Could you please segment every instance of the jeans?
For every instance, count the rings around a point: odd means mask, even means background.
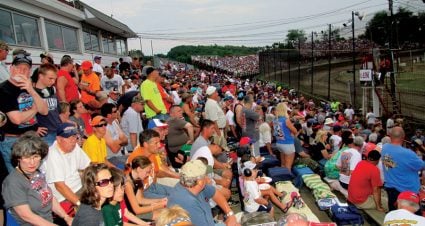
[[[163,121],[167,121],[169,117],[169,115],[167,114],[158,114],[153,117],[151,118],[154,119],[158,119]]]
[[[387,192],[388,198],[388,210],[390,211],[395,210],[398,208],[395,205],[395,204],[397,200],[398,196],[400,193],[397,189],[393,188],[384,187]]]
[[[108,158],[109,163],[110,162],[118,168],[122,170],[126,169],[125,168],[126,163],[128,156],[127,156],[121,155],[123,156],[115,156]]]
[[[0,142],[0,150],[4,160],[5,164],[7,168],[8,172],[11,172],[14,168],[12,164],[11,159],[12,147],[18,138],[19,137],[15,137],[5,136],[4,141]]]

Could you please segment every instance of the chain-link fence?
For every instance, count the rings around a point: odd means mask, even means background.
[[[344,50],[320,50],[309,49],[272,49],[259,52],[260,70],[260,78],[281,83],[285,86],[297,89],[302,93],[323,100],[337,100],[341,102],[354,104],[357,109],[372,107],[362,105],[364,98],[372,98],[365,93],[363,87],[367,86],[372,87],[372,82],[360,82],[359,69],[364,68],[372,69],[374,84],[379,87],[380,93],[379,97],[382,109],[382,114],[390,113],[399,105],[401,115],[421,123],[425,123],[425,116],[422,109],[425,104],[425,62],[424,49],[397,51],[390,52],[371,48],[358,50],[353,54],[352,49],[348,48]],[[394,93],[397,101],[393,103],[391,88],[390,75],[394,69],[395,87]],[[392,57],[395,65],[387,70],[383,70],[384,66],[381,61]]]

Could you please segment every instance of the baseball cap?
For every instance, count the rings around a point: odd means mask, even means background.
[[[77,129],[74,124],[68,123],[61,123],[58,127],[56,131],[56,135],[59,136],[66,138],[68,138],[74,135],[78,134],[78,133]]]
[[[162,127],[160,128],[167,127],[168,127],[168,124],[162,122],[161,120],[157,119],[150,119],[148,125],[148,129],[152,129],[158,127]]]
[[[251,139],[248,137],[242,137],[239,142],[239,145],[242,146],[247,145],[251,143]]]
[[[26,53],[28,52],[22,48],[15,48],[12,53],[13,56],[15,56],[19,54],[26,54],[31,55],[30,53]]]
[[[144,103],[144,99],[139,95],[135,95],[132,99],[132,103]]]
[[[102,123],[102,122],[106,122],[105,118],[103,116],[97,115],[99,116],[95,116],[91,121],[90,125],[92,126],[96,126]]]
[[[419,200],[420,200],[418,195],[415,193],[411,191],[403,191],[405,192],[401,192],[398,196],[397,200],[404,200],[409,201],[414,203],[419,204]]]
[[[226,101],[235,99],[231,96],[225,96],[223,100]]]
[[[212,86],[208,86],[208,87],[206,91],[207,96],[208,95],[212,95],[216,90],[216,87]]]
[[[94,59],[95,60],[103,58],[100,56],[95,56]]]
[[[188,162],[187,162],[181,167],[180,171],[180,175],[185,178],[195,178],[200,177],[206,175],[207,171],[207,167],[202,161],[197,159],[198,160],[192,160]]]
[[[29,54],[25,53],[21,53],[17,55],[16,55],[12,62],[12,65],[17,65],[23,63],[25,63],[28,64],[31,68],[32,64],[32,60]]]
[[[47,52],[44,52],[40,54],[40,58],[43,58],[48,57],[52,59],[53,59],[53,58],[52,54]]]
[[[256,168],[257,166],[257,164],[256,164],[251,161],[247,161],[243,163],[243,170],[248,169],[252,170]]]
[[[93,66],[91,62],[89,61],[83,61],[81,65],[81,68],[84,70],[88,70],[92,68]]]
[[[333,118],[326,118],[325,123],[324,121],[324,125],[329,125],[334,123],[335,122],[331,119]]]
[[[12,48],[10,48],[6,42],[2,40],[0,40],[0,49],[7,50],[12,50]]]

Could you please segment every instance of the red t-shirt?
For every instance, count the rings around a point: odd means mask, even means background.
[[[168,95],[165,90],[161,85],[162,84],[157,83],[157,86],[162,98],[164,104],[167,110],[167,114],[168,113],[171,106],[171,105],[172,104],[165,99],[169,96]]]
[[[66,100],[68,103],[75,99],[79,99],[78,87],[77,86],[75,82],[71,76],[70,73],[64,70],[59,70],[57,74],[57,78],[64,76],[67,81],[67,83],[65,87],[65,96]],[[58,98],[60,98],[59,96],[58,94]],[[63,101],[65,100],[61,100],[59,101]]]
[[[361,204],[367,200],[368,196],[373,195],[373,188],[378,186],[382,186],[383,184],[381,180],[379,168],[366,160],[361,160],[356,167],[352,173],[351,176],[348,188],[348,200],[355,204]]]

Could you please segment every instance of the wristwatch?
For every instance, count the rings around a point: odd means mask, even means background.
[[[226,217],[230,217],[234,215],[234,213],[235,212],[231,211],[227,213],[226,216]]]

